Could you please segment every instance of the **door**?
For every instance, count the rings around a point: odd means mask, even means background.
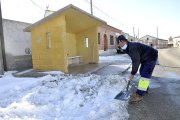
[[[107,36],[108,35],[104,34],[104,51],[106,51],[108,49],[108,45]]]

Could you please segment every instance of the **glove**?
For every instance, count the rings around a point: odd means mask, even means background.
[[[129,77],[129,80],[133,80],[134,79],[134,75],[131,74]]]

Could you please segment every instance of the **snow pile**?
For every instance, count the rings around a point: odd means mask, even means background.
[[[75,76],[63,74],[59,74],[54,76],[48,75],[44,77],[40,78],[15,78],[10,74],[6,74],[6,76],[0,78],[0,87],[1,85],[0,94],[0,119],[6,120],[13,119],[26,119],[37,120],[41,119],[48,120],[116,120],[127,119],[129,115],[128,114],[126,108],[128,103],[113,99],[125,86],[126,82],[122,76],[116,75],[101,76],[97,75],[84,74]]]

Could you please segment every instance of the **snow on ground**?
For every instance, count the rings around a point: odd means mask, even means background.
[[[66,74],[56,72],[55,71],[56,75],[53,74],[55,72],[51,71],[52,75],[48,75],[43,77],[37,78],[17,78],[12,76],[12,72],[7,72],[0,80],[0,119],[7,120],[15,120],[13,119],[22,120],[28,119],[35,120],[119,120],[128,119],[128,113],[126,109],[127,107],[127,102],[120,101],[113,98],[119,93],[119,92],[125,88],[126,82],[124,77],[117,75],[108,75],[104,76],[89,74],[82,74],[74,76]]]
[[[165,76],[169,78],[180,78],[180,77],[177,73],[173,72],[165,72],[164,75]]]
[[[127,54],[122,54],[124,55],[120,55],[108,56],[100,56],[99,58],[100,62],[108,62],[106,61],[110,62],[114,62],[116,61],[123,62],[127,62],[125,63],[129,62],[130,64],[131,60]]]

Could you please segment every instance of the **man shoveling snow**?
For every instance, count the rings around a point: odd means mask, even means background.
[[[120,35],[118,38],[118,42],[120,47],[129,55],[132,61],[132,69],[131,74],[129,78],[129,80],[133,80],[134,78],[134,76],[137,72],[140,65],[141,63],[140,72],[139,70],[141,77],[139,80],[138,87],[136,93],[135,93],[130,101],[130,103],[137,102],[142,100],[142,96],[144,96],[148,91],[149,87],[150,79],[152,75],[153,70],[156,64],[158,57],[158,51],[155,49],[151,47],[144,44],[138,43],[129,42],[125,37],[124,35]]]

